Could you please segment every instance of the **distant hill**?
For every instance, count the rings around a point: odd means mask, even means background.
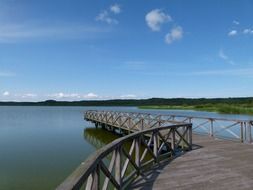
[[[190,105],[213,104],[221,103],[228,104],[249,104],[253,105],[253,97],[239,97],[237,98],[183,98],[161,98],[139,99],[125,99],[103,100],[95,100],[73,101],[63,101],[49,100],[38,102],[0,102],[0,106],[140,106],[163,105],[172,105],[170,106],[179,105]]]

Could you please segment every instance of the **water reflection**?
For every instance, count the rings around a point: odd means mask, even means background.
[[[97,149],[97,150],[105,146],[105,145],[110,143],[116,139],[122,137],[120,134],[100,128],[85,128],[84,131],[84,137],[85,141],[89,143]],[[129,140],[125,141],[123,145],[124,149],[128,152],[130,151],[130,148],[133,142],[130,138]],[[143,161],[146,161],[152,157],[152,156],[148,151]],[[145,146],[141,145],[140,148],[140,154],[142,155],[145,149]],[[134,151],[131,155],[133,159],[135,155],[135,152]],[[110,160],[111,156],[111,154],[109,154],[107,158]],[[126,159],[122,157],[123,161],[124,160]],[[105,161],[108,162],[108,161],[109,160]]]
[[[84,139],[92,145],[97,149],[99,149],[103,147],[105,145],[120,137],[122,137],[121,136],[115,133],[99,128],[85,128],[84,131]]]

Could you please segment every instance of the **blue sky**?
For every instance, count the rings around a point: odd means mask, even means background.
[[[194,0],[188,1],[184,0],[123,0],[119,1],[79,0],[0,0],[0,100],[33,101],[50,99],[65,100],[96,99],[163,97],[167,98],[180,97],[222,97],[253,96],[253,1],[249,0]]]

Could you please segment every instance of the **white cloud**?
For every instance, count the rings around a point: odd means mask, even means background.
[[[7,91],[4,91],[0,96],[0,101],[32,101],[30,102],[37,101],[44,101],[50,99],[52,99],[58,101],[71,101],[90,100],[101,100],[120,99],[136,99],[137,97],[136,95],[132,94],[119,95],[115,96],[111,96],[103,95],[105,96],[100,96],[96,94],[91,92],[86,94],[76,93],[63,93],[63,92],[48,94],[44,94],[26,93],[22,93],[12,94]]]
[[[125,95],[121,95],[120,98],[125,99],[133,99],[137,98],[137,96],[133,94],[129,94]]]
[[[221,48],[218,54],[218,56],[226,62],[232,65],[234,65],[235,64],[233,60],[232,60],[224,53],[222,49]]]
[[[113,18],[109,15],[108,11],[104,11],[100,12],[100,13],[95,19],[96,21],[100,21],[105,22],[109,24],[118,24],[118,20],[117,20]]]
[[[109,7],[109,9],[104,10],[99,13],[95,18],[96,21],[106,22],[108,24],[117,24],[119,23],[117,19],[115,19],[113,14],[119,14],[121,11],[121,9],[119,5],[118,4],[114,4]]]
[[[183,31],[182,27],[178,26],[173,28],[172,28],[170,32],[166,34],[165,38],[165,42],[168,44],[170,44],[174,42],[175,41],[179,40],[183,38]]]
[[[62,98],[67,96],[63,93],[61,92],[59,93],[57,93],[50,95],[49,96],[57,98]]]
[[[155,9],[146,14],[145,19],[148,26],[149,27],[150,27],[152,31],[160,31],[161,26],[162,24],[167,22],[172,21],[172,19],[170,15],[166,14],[159,9]]]
[[[28,93],[24,94],[20,97],[25,98],[33,98],[37,97],[37,94],[31,93]]]
[[[48,95],[46,96],[48,97],[56,99],[74,100],[90,99],[97,99],[101,97],[97,95],[98,94],[92,93],[93,92],[87,94],[73,93],[67,93],[59,92],[61,93],[56,93]]]
[[[248,34],[252,31],[249,29],[244,29],[243,32],[244,34]]]
[[[70,94],[59,92],[60,93],[55,93],[47,96],[50,97],[58,99],[71,98],[81,98],[81,96],[77,93],[70,93]]]
[[[92,93],[89,93],[83,96],[85,99],[95,99],[100,97],[96,94]]]
[[[233,24],[238,25],[240,24],[240,22],[236,20],[233,20]]]
[[[2,95],[5,96],[9,96],[11,94],[7,91],[5,91],[5,93],[4,91]]]
[[[245,35],[249,34],[253,34],[253,29],[250,29],[248,28],[243,30],[243,34],[247,34]]]
[[[238,31],[237,33],[237,30],[231,30],[228,34],[228,36],[233,36],[237,35]]]
[[[110,6],[110,11],[114,13],[115,14],[119,14],[121,11],[121,9],[119,5],[117,4],[113,4],[115,5]]]

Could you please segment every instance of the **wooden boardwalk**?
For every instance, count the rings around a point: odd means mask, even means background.
[[[227,189],[234,190],[247,190],[253,189],[253,146],[250,144],[245,144],[226,140],[216,139],[207,136],[193,135],[193,150],[181,156],[176,158],[170,162],[153,169],[147,173],[145,177],[138,178],[132,185],[132,189],[155,189],[160,190],[171,189],[175,190],[176,189],[213,189],[218,190],[222,189],[227,190]]]
[[[106,190],[113,186],[116,189],[158,189],[156,190],[175,189],[208,189],[223,190],[232,189],[253,189],[253,157],[252,132],[253,121],[249,120],[232,120],[226,119],[171,115],[158,115],[145,113],[100,111],[92,110],[85,113],[84,119],[93,123],[98,127],[121,134],[122,137],[108,144],[92,155],[75,170],[56,190],[85,189],[89,190],[98,189]],[[235,140],[223,140],[216,137],[223,137]],[[191,134],[202,132],[208,135]],[[126,148],[128,142],[129,148]]]

